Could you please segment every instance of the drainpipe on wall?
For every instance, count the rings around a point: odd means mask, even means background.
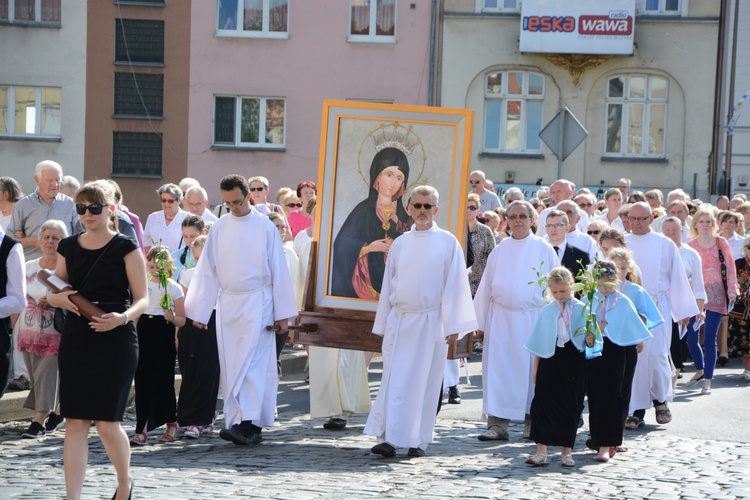
[[[719,176],[719,170],[720,160],[722,156],[721,131],[723,91],[724,87],[724,68],[725,54],[726,24],[728,0],[721,0],[717,50],[716,74],[715,79],[715,92],[713,116],[712,150],[709,167],[709,182],[708,191],[710,195],[717,194],[717,184]]]
[[[430,35],[430,52],[428,90],[428,105],[431,106],[435,104],[435,78],[436,56],[436,46],[438,9],[437,0],[432,0],[431,22]]]
[[[728,114],[727,123],[731,118],[735,97],[734,90],[735,86],[736,74],[737,39],[738,33],[739,0],[735,0],[732,46],[732,57],[730,69],[730,76],[728,97],[730,104],[728,107]],[[725,163],[726,167],[725,186],[725,195],[731,198],[732,164],[732,145],[733,135],[728,134],[726,141]]]

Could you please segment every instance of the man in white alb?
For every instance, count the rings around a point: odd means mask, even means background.
[[[528,416],[534,392],[532,355],[523,347],[542,309],[546,304],[541,286],[536,283],[540,275],[546,275],[555,267],[560,266],[560,260],[550,243],[532,233],[531,228],[536,212],[532,205],[525,201],[513,201],[507,208],[506,215],[512,232],[511,237],[503,239],[491,253],[474,299],[478,325],[478,336],[484,335],[482,362],[483,390],[483,414],[487,415],[487,431],[478,437],[481,441],[496,440],[507,440],[510,420],[525,420],[530,424]]]
[[[375,436],[379,443],[371,449],[372,453],[388,457],[395,456],[397,447],[408,447],[408,457],[424,457],[426,445],[433,439],[437,400],[443,377],[448,344],[460,336],[476,329],[477,325],[468,282],[463,251],[457,240],[452,234],[438,228],[433,219],[438,210],[438,192],[430,186],[418,186],[413,193],[408,207],[414,222],[412,230],[395,239],[389,252],[372,333],[383,336],[383,373],[379,390],[363,433]]]
[[[650,229],[653,218],[650,206],[645,202],[637,202],[631,208],[628,217],[632,234],[625,235],[627,246],[632,252],[636,262],[640,269],[644,287],[659,309],[664,318],[672,317],[682,327],[688,324],[689,318],[699,313],[692,290],[676,245],[667,237]],[[629,414],[638,419],[636,426],[642,423],[646,408],[655,407],[657,424],[665,424],[671,422],[672,416],[667,404],[673,400],[672,378],[674,370],[670,357],[671,334],[671,322],[666,322],[650,331],[654,337],[645,343],[645,349],[639,354],[632,386],[632,394]]]
[[[268,218],[251,209],[248,183],[241,175],[231,175],[222,179],[220,186],[222,195],[231,215],[222,218],[213,225],[192,279],[185,302],[186,316],[192,319],[196,327],[204,329],[216,304],[216,331],[224,399],[225,428],[220,433],[220,437],[239,445],[255,444],[261,441],[261,429],[274,425],[278,379],[273,326],[280,332],[286,332],[288,320],[296,317],[298,313],[291,279],[278,230]]]

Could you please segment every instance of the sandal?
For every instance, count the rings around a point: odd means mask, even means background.
[[[202,426],[200,433],[203,434],[210,434],[214,432],[214,426],[218,415],[216,412],[211,423],[206,425]]]
[[[539,466],[545,466],[548,464],[547,459],[547,454],[535,454],[530,456],[526,459],[525,463],[530,465]]]
[[[147,444],[148,439],[148,435],[144,430],[143,432],[134,434],[131,438],[130,441],[131,446],[142,446]]]
[[[193,439],[197,439],[199,438],[201,433],[201,429],[199,426],[195,425],[189,425],[185,431],[184,432],[184,437]]]
[[[634,430],[640,427],[644,424],[644,420],[638,417],[634,416],[629,416],[626,420],[625,429],[630,430]]]
[[[594,458],[595,461],[603,463],[607,463],[609,461],[609,457],[606,455],[602,453],[598,453]]]
[[[564,467],[573,467],[575,466],[575,462],[572,457],[572,453],[567,455],[562,455],[561,458],[561,465]]]
[[[662,425],[670,423],[672,419],[672,415],[669,409],[666,404],[665,404],[663,409],[655,409],[657,423]]]
[[[615,447],[616,451],[619,453],[627,452],[629,449],[628,447],[624,445],[620,445],[620,446]]]
[[[172,442],[174,441],[176,432],[178,428],[177,422],[170,423],[166,423],[167,427],[164,433],[158,437],[158,440],[163,443]],[[172,433],[169,431],[172,430]]]
[[[746,369],[739,375],[739,379],[744,380],[750,380],[750,370]]]
[[[609,457],[612,458],[616,455],[617,451],[617,447],[609,447],[608,452]]]

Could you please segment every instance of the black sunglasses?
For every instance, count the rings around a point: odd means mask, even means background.
[[[92,215],[100,215],[102,212],[104,207],[109,206],[96,203],[88,205],[80,204],[76,204],[76,211],[78,215],[84,215],[87,209]]]
[[[601,230],[589,230],[587,231],[588,235],[599,235],[601,232]]]
[[[413,203],[412,206],[416,209],[422,209],[424,206],[424,209],[429,210],[436,206],[428,203]]]
[[[303,206],[302,203],[290,203],[286,204],[286,206],[291,208],[294,207],[300,208]]]
[[[250,192],[263,191],[265,190],[265,187],[250,187],[249,190]]]

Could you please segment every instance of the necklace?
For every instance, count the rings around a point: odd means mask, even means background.
[[[382,226],[383,230],[387,232],[391,227],[390,216],[395,208],[396,207],[390,206],[392,207],[380,207],[384,215],[385,220],[386,221],[382,223]],[[387,239],[387,235],[386,233],[386,237]]]

